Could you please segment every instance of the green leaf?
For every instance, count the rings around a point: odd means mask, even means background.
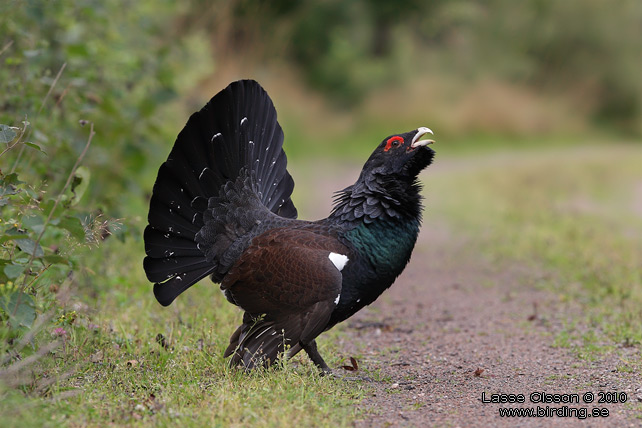
[[[54,264],[58,264],[69,265],[69,260],[66,258],[62,256],[55,254],[51,254],[53,255],[48,255],[44,257],[44,261],[47,263]]]
[[[26,253],[32,255],[37,258],[44,257],[44,251],[41,246],[34,241],[30,239],[16,239],[16,243],[19,248]]]
[[[3,177],[0,181],[0,196],[13,195],[19,193],[20,191],[15,185],[24,183],[19,180],[16,173],[11,173]]]
[[[90,171],[87,167],[81,166],[75,172],[71,187],[71,190],[74,196],[71,201],[71,206],[76,205],[80,200],[89,186],[90,176],[91,176]]]
[[[22,217],[22,223],[23,227],[30,229],[37,233],[41,233],[44,227],[44,221],[42,217],[36,214],[26,215]]]
[[[17,134],[13,128],[3,124],[0,124],[0,143],[9,143],[14,140]]]
[[[4,234],[0,235],[0,244],[10,240],[15,240],[24,238],[26,235],[23,233],[18,233],[15,228],[12,228],[4,233]]]
[[[11,185],[23,184],[24,182],[18,179],[18,177],[17,173],[12,173],[5,175],[2,181],[2,186]]]
[[[25,145],[38,151],[46,155],[46,152],[38,145],[34,143],[28,142],[24,142]]]
[[[8,279],[14,279],[18,277],[24,272],[25,268],[25,266],[11,264],[4,266],[4,272]]]
[[[40,206],[42,210],[45,217],[48,217],[55,205],[55,200],[53,199],[49,199],[41,204]],[[65,210],[64,204],[58,204],[58,205],[52,216],[52,218],[56,218],[60,216]]]
[[[2,299],[0,297],[0,306],[8,315],[13,326],[16,327],[22,326],[27,328],[31,327],[36,317],[35,304],[32,297],[24,292],[16,291]]]
[[[56,226],[56,227],[61,228],[67,230],[76,240],[84,242],[85,238],[85,230],[81,222],[77,217],[66,216],[61,218]]]
[[[16,187],[12,185],[7,185],[9,186],[4,186],[0,187],[0,196],[6,196],[13,195],[19,193],[19,191]]]

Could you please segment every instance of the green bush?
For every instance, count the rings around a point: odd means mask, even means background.
[[[139,173],[145,169],[148,160],[157,165],[159,158],[155,149],[162,138],[163,108],[175,95],[175,78],[177,71],[182,69],[182,43],[171,29],[173,1],[107,2],[88,0],[68,2],[41,1],[8,2],[1,7],[0,36],[0,123],[19,128],[25,119],[32,123],[24,140],[39,145],[47,154],[47,158],[28,155],[26,147],[8,154],[2,165],[17,164],[23,177],[27,174],[53,182],[65,176],[82,150],[86,136],[78,124],[79,119],[95,123],[96,138],[84,164],[92,171],[92,180],[83,205],[102,209],[113,215],[120,215],[123,195],[142,194]]]
[[[100,236],[94,235],[92,228],[96,223],[90,218],[84,217],[74,209],[87,187],[89,172],[79,165],[86,152],[85,150],[72,169],[62,190],[57,196],[51,197],[42,182],[33,185],[21,180],[16,172],[4,173],[0,171],[0,302],[0,335],[7,360],[20,357],[23,343],[14,347],[15,340],[33,328],[38,314],[47,314],[46,318],[65,315],[56,313],[63,309],[57,295],[65,299],[65,293],[71,282],[71,273],[78,267],[73,253],[79,245],[90,245],[97,242]],[[35,144],[21,141],[27,127],[26,123],[23,129],[16,131],[2,124],[4,142],[7,146],[0,159],[10,151],[25,147],[40,150]],[[92,124],[86,146],[90,145],[93,134]]]
[[[119,226],[112,219],[128,213],[127,201],[142,200],[149,187],[145,179],[148,163],[157,168],[161,155],[157,145],[171,141],[163,132],[164,107],[174,95],[175,76],[182,67],[181,41],[171,30],[174,1],[107,2],[87,0],[67,2],[41,0],[3,3],[0,9],[0,190],[0,379],[12,385],[25,385],[18,372],[30,367],[26,363],[51,357],[50,351],[76,329],[86,329],[91,324],[87,314],[75,310],[77,297],[89,294],[92,281],[79,280],[88,272],[101,274],[101,263],[89,266],[83,264],[85,254],[112,233],[122,237],[126,232],[140,240],[140,232],[131,221]]]

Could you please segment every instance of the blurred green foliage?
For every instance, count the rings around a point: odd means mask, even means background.
[[[642,67],[642,4],[634,0],[620,1],[617,5],[599,0],[573,0],[563,1],[531,0],[516,2],[501,0],[492,0],[484,2],[452,2],[448,9],[454,22],[460,19],[459,25],[465,39],[459,43],[468,45],[471,70],[476,73],[491,73],[510,80],[521,82],[546,91],[563,92],[586,104],[583,108],[596,119],[623,130],[641,132],[638,122],[642,112],[642,81],[638,78]],[[458,4],[467,8],[458,11],[452,7]]]
[[[93,178],[85,203],[95,209],[102,208],[115,215],[122,214],[119,204],[123,192],[142,193],[136,171],[142,170],[148,159],[158,160],[154,155],[160,137],[163,117],[158,112],[175,95],[174,76],[182,66],[181,41],[172,31],[171,18],[175,4],[171,1],[106,2],[90,0],[71,2],[49,1],[23,1],[5,2],[0,8],[0,63],[0,123],[18,127],[25,118],[32,124],[25,141],[32,141],[48,153],[46,157],[23,148],[8,155],[8,159],[3,161],[3,170],[20,168],[22,177],[28,173],[35,177],[42,177],[52,184],[67,173],[83,147],[87,132],[77,124],[82,120],[96,123],[95,145],[84,163],[92,170]]]
[[[642,66],[642,3],[636,0],[622,0],[614,4],[600,0],[524,0],[442,0],[427,2],[412,0],[389,2],[378,0],[350,0],[257,2],[240,0],[230,2],[193,0],[184,20],[196,26],[220,29],[216,34],[219,60],[224,63],[230,55],[262,55],[262,60],[269,61],[279,58],[300,71],[306,82],[340,104],[353,107],[367,94],[386,85],[415,76],[433,80],[445,75],[463,82],[490,77],[569,99],[591,121],[622,132],[639,134],[642,130],[642,81],[639,77]]]
[[[126,228],[109,219],[131,211],[124,201],[142,199],[149,186],[141,185],[141,178],[149,161],[156,167],[162,155],[157,150],[159,140],[165,143],[163,108],[175,94],[175,75],[184,68],[181,40],[170,28],[176,3],[169,1],[106,2],[89,0],[69,1],[4,1],[0,7],[0,274],[0,365],[9,367],[0,371],[0,379],[12,385],[26,387],[12,363],[30,368],[18,362],[31,355],[34,361],[44,358],[52,348],[52,340],[65,339],[72,328],[87,329],[88,318],[79,319],[71,307],[79,303],[70,295],[88,295],[91,281],[81,281],[88,272],[100,273],[101,264],[91,267],[82,264],[83,257],[110,234],[123,237]],[[138,230],[133,229],[134,238],[140,240]]]

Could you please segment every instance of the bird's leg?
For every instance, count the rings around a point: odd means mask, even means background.
[[[313,339],[311,342],[306,345],[302,345],[302,347],[316,366],[322,370],[321,375],[324,376],[328,375],[333,376],[349,381],[372,381],[372,379],[366,376],[347,376],[339,373],[330,369],[321,356],[318,351],[316,343]]]
[[[317,348],[316,341],[312,339],[308,344],[304,345],[302,343],[302,347],[308,355],[312,361],[318,368],[322,370],[323,374],[328,374],[332,372],[332,371],[325,362],[319,353]]]

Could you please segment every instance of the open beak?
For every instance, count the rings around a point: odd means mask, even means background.
[[[429,144],[435,143],[435,141],[431,139],[421,139],[424,135],[429,134],[434,135],[432,130],[426,127],[419,127],[416,134],[413,138],[411,143],[411,147],[414,148],[428,145]]]

